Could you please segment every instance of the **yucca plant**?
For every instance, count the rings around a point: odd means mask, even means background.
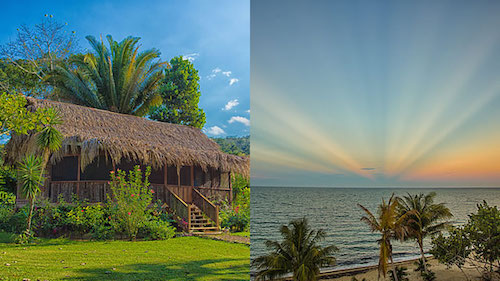
[[[114,41],[112,36],[106,36],[109,45],[109,49],[102,39],[99,41],[93,36],[86,37],[94,52],[72,56],[67,62],[57,66],[47,79],[56,89],[60,98],[77,104],[131,115],[144,116],[152,105],[161,105],[162,99],[157,89],[164,74],[162,70],[167,63],[159,61],[160,51],[153,49],[139,52],[138,37],[128,37],[120,42]]]
[[[320,267],[334,265],[336,260],[333,254],[338,249],[333,245],[325,247],[320,246],[318,243],[324,239],[326,235],[325,231],[321,230],[312,230],[310,227],[306,218],[293,220],[287,225],[282,225],[280,231],[284,241],[281,242],[266,240],[266,246],[273,251],[267,255],[256,258],[252,263],[260,270],[257,273],[257,280],[273,279],[292,272],[294,281],[312,281],[317,280],[317,276],[320,272]]]
[[[28,199],[30,207],[28,216],[26,233],[30,233],[31,229],[31,222],[33,215],[33,211],[36,197],[40,191],[40,185],[44,182],[44,178],[42,174],[42,159],[39,157],[33,155],[29,155],[23,159],[19,166],[18,173],[19,171],[19,180],[21,184],[21,191],[24,196]]]

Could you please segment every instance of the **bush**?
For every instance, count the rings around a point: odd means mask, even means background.
[[[16,174],[15,170],[10,167],[3,165],[0,164],[0,192],[5,192],[13,194],[15,194],[16,190],[17,181],[16,178]]]
[[[230,230],[234,232],[238,232],[246,230],[249,226],[250,222],[250,218],[249,214],[246,210],[242,211],[239,206],[232,207],[226,204],[222,209],[220,213],[221,222],[221,226]]]
[[[175,233],[175,228],[171,226],[168,222],[157,219],[152,219],[145,222],[139,229],[139,236],[146,239],[153,240],[166,240],[174,237]]]
[[[149,189],[149,183],[148,178],[151,172],[151,168],[147,166],[144,177],[140,168],[138,165],[126,175],[125,171],[118,170],[116,175],[112,170],[111,175],[111,180],[110,185],[112,192],[112,198],[107,198],[111,205],[110,209],[112,212],[112,219],[117,228],[122,229],[126,232],[129,238],[133,240],[137,237],[138,230],[147,219],[147,207],[151,204],[153,191]]]
[[[16,196],[9,192],[1,191],[0,192],[0,230],[7,231],[11,232],[11,220],[15,213],[15,206]]]
[[[407,270],[407,268],[405,267],[396,267],[395,270],[397,276],[397,280],[400,281],[409,281]],[[389,270],[389,276],[391,281],[395,281],[396,279],[392,270]]]
[[[500,211],[496,206],[490,207],[484,200],[483,203],[477,205],[478,210],[476,214],[471,214],[467,223],[463,226],[450,229],[449,233],[446,237],[441,234],[432,240],[433,247],[430,252],[438,261],[449,266],[456,265],[460,270],[464,266],[466,259],[471,258],[483,266],[476,266],[477,269],[483,272],[483,278],[488,280],[492,278],[496,271],[500,271]]]
[[[97,240],[111,240],[114,238],[115,234],[115,229],[110,225],[98,225],[92,229],[91,236],[92,239]]]

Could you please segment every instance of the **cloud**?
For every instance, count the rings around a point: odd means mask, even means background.
[[[191,54],[187,54],[183,55],[183,57],[184,59],[189,61],[192,62],[196,60],[200,55],[199,53],[189,53]]]
[[[230,86],[238,82],[240,80],[236,78],[231,78],[229,82],[229,84]]]
[[[229,76],[233,73],[230,71],[224,71],[221,73],[227,77],[231,77]]]
[[[217,68],[212,69],[212,73],[206,77],[209,79],[210,80],[216,77],[218,73],[220,73],[222,71],[219,67],[215,67]]]
[[[228,102],[227,103],[223,109],[224,110],[229,111],[227,110],[231,110],[234,107],[238,105],[239,105],[239,103],[238,99],[233,99],[235,100],[231,100]]]
[[[225,134],[225,131],[221,128],[217,126],[213,126],[203,130],[207,134],[215,136],[221,135]]]
[[[377,168],[368,167],[364,167],[366,168],[361,168],[361,170],[366,170],[367,171],[374,170]]]
[[[250,113],[250,109],[249,109],[245,112]]]
[[[244,124],[246,126],[250,126],[250,120],[244,117],[240,116],[235,116],[231,117],[228,121],[228,123],[232,123],[237,122]]]

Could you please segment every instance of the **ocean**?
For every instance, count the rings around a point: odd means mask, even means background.
[[[313,229],[324,229],[328,235],[322,245],[329,245],[333,244],[340,249],[336,254],[337,262],[336,268],[345,268],[378,263],[378,243],[379,233],[371,233],[367,225],[359,220],[364,214],[357,204],[362,204],[375,214],[378,206],[384,197],[387,201],[393,192],[397,197],[409,193],[427,193],[433,191],[437,193],[435,203],[444,202],[454,215],[451,221],[457,225],[466,222],[469,214],[476,211],[476,205],[484,200],[490,205],[500,206],[500,188],[427,188],[423,189],[411,188],[312,188],[284,187],[252,187],[251,192],[251,260],[268,252],[264,244],[267,239],[281,241],[279,228],[282,224],[286,224],[292,219],[307,217]],[[419,251],[415,242],[394,242],[393,247],[395,260],[400,260],[418,257]],[[425,243],[426,249],[430,248],[430,238]]]

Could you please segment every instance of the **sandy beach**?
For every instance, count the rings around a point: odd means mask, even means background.
[[[360,281],[364,279],[367,281],[374,281],[378,280],[378,272],[376,266],[369,266],[365,267],[362,267],[350,269],[333,271],[328,273],[321,273],[321,280],[351,281],[353,277],[357,278]],[[456,267],[448,268],[444,265],[437,262],[437,260],[430,260],[431,267],[430,269],[436,273],[436,280],[443,281],[450,281],[467,280],[463,273]],[[414,260],[409,261],[404,261],[396,263],[399,266],[403,265],[408,268],[409,277],[408,278],[413,281],[422,280],[418,272],[413,271],[417,267],[413,264]],[[464,271],[471,281],[480,276],[476,269],[469,266],[465,266]],[[381,276],[380,280],[390,280],[388,274],[385,279]]]

